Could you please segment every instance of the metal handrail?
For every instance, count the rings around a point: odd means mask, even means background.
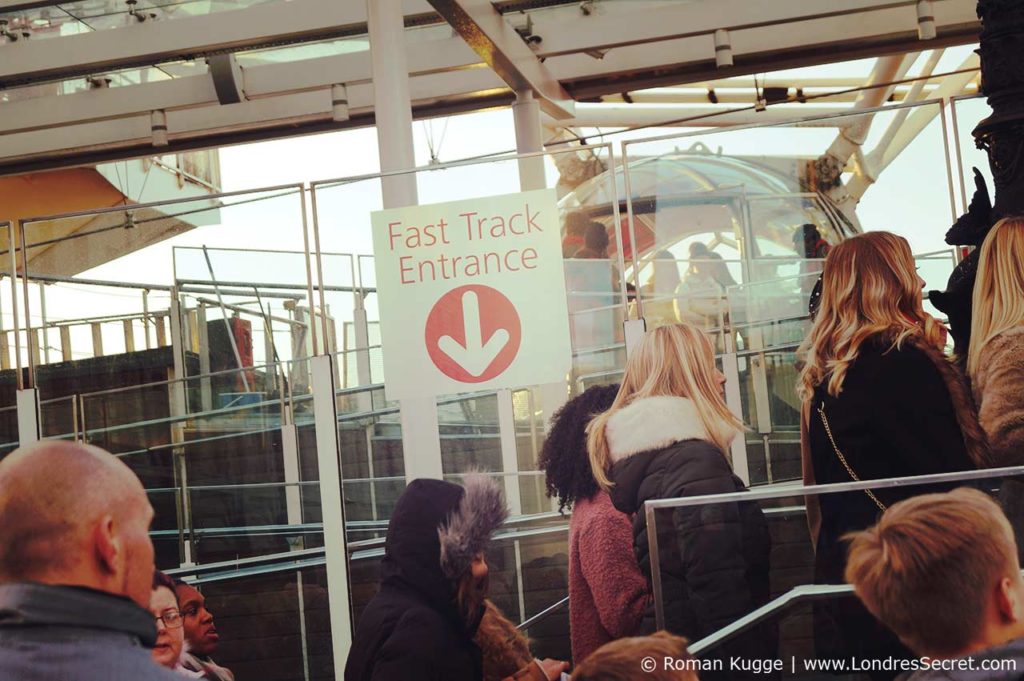
[[[533,616],[525,620],[517,626],[517,629],[524,630],[544,619],[563,607],[567,606],[569,602],[569,597],[567,596]]]
[[[853,586],[846,584],[838,585],[822,584],[820,585],[800,585],[793,588],[739,619],[689,646],[689,650],[693,655],[698,655],[736,636],[750,628],[776,614],[783,609],[804,602],[854,594]]]
[[[324,555],[325,551],[323,547],[278,553],[206,564],[204,565],[182,566],[178,568],[169,569],[164,571],[167,575],[194,575],[217,571],[226,568],[247,566],[270,563],[278,561],[290,561],[307,557]]]
[[[910,476],[820,485],[789,485],[755,488],[739,492],[650,500],[644,502],[644,511],[650,554],[652,595],[654,599],[656,626],[663,629],[665,621],[659,548],[655,514],[657,510],[740,502],[750,502],[798,496],[815,496],[868,490],[891,489],[1004,478],[1024,475],[1024,465],[1007,467],[915,476]]]

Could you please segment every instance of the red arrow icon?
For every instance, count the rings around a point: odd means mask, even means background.
[[[481,285],[467,285],[449,291],[438,300],[428,315],[425,330],[425,339],[428,355],[441,372],[455,380],[467,383],[479,383],[495,378],[508,368],[518,353],[521,341],[521,322],[515,307],[509,299],[496,289]]]

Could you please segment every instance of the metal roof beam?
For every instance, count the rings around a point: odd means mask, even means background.
[[[904,2],[882,3],[872,11],[807,19],[785,24],[760,25],[729,31],[733,66],[716,67],[714,33],[674,37],[696,7],[712,8],[708,3],[685,3],[633,16],[619,14],[616,38],[606,36],[607,27],[591,23],[591,17],[576,18],[571,22],[534,23],[533,32],[542,38],[543,49],[553,51],[544,64],[575,98],[579,99],[664,85],[710,80],[796,67],[805,67],[863,57],[902,53],[975,42],[980,29],[973,0],[940,0],[934,4],[937,39],[922,42],[917,35],[916,12]],[[583,44],[596,46],[613,42],[621,44],[607,51],[564,53],[559,41],[572,34],[574,50]],[[813,6],[820,4],[781,0],[777,3],[744,3],[744,7]],[[719,14],[721,2],[714,2],[714,14]]]
[[[218,105],[208,77],[197,76],[137,86],[85,92],[61,97],[60,114],[69,119],[65,124],[0,133],[0,175],[34,169],[136,155],[169,153],[186,149],[291,134],[343,129],[373,124],[373,85],[368,80],[347,85],[348,120],[335,120],[331,94],[332,71],[349,55],[311,60],[315,67],[306,62],[255,67],[246,71],[246,90],[254,99],[236,104]],[[434,72],[410,78],[410,92],[417,118],[471,110],[487,100],[493,105],[507,105],[513,96],[491,70],[478,68],[464,71]],[[166,110],[168,147],[153,147],[150,107],[165,100],[171,90],[176,95],[212,102],[207,106],[199,105]],[[80,101],[84,110],[112,114],[89,121],[72,120],[68,113],[77,110]],[[7,105],[0,105],[0,109],[36,103],[36,107],[16,110],[21,121],[34,110],[42,114],[44,101],[31,100]],[[0,115],[0,125],[8,126],[9,118]],[[319,73],[320,84],[315,82],[310,73]],[[123,104],[134,96],[130,107]]]
[[[538,100],[542,109],[555,118],[571,117],[573,110],[572,98],[520,36],[508,23],[489,0],[429,0],[432,5],[462,37],[465,41],[502,79],[514,91],[530,90]]]
[[[174,110],[218,104],[212,78],[207,74],[135,85],[84,91],[72,94],[27,99],[0,104],[0,138],[8,133],[111,119],[158,110]],[[243,70],[243,88],[248,98],[254,100],[307,90],[328,88],[336,83],[350,87],[370,83],[370,52],[357,52],[343,55],[251,67]],[[413,79],[419,75],[460,74],[461,69],[479,64],[478,56],[458,38],[408,43],[409,61],[417,67],[410,75]],[[415,89],[425,98],[454,94],[451,82],[441,85],[446,79],[435,76],[428,81],[439,85],[435,95],[421,83]],[[471,78],[466,82],[465,93],[473,92],[476,81]],[[493,74],[489,82],[500,87],[501,81]],[[58,106],[46,105],[57,101]]]
[[[809,117],[837,115],[849,112],[849,108],[841,106],[803,105],[769,106],[765,111],[744,110],[731,112],[721,107],[666,106],[627,104],[577,103],[575,118],[559,121],[546,121],[545,125],[552,128],[577,127],[597,128],[616,127],[627,128],[653,126],[660,127],[682,127],[689,128],[760,124],[767,125],[780,124]],[[842,117],[799,123],[799,127],[823,127],[834,128],[849,124]]]
[[[917,0],[829,0],[825,2],[808,2],[804,0],[773,0],[769,2],[751,2],[747,0],[711,0],[713,1],[675,3],[641,12],[630,12],[627,6],[618,11],[597,12],[575,18],[575,31],[551,30],[540,15],[534,23],[533,33],[543,38],[537,53],[546,58],[554,56],[703,35],[712,36],[716,30],[723,29],[731,31],[759,28],[774,28],[799,22],[825,18],[842,18],[859,22],[860,14],[889,9],[897,9],[915,21]],[[963,0],[936,0],[937,11],[943,5],[964,4]],[[975,3],[969,2],[972,11]],[[814,37],[804,34],[805,39]]]
[[[340,2],[336,0],[292,0],[288,2],[274,2],[241,9],[216,12],[207,15],[141,23],[131,26],[43,40],[28,40],[0,46],[0,88],[35,82],[73,77],[205,56],[214,53],[328,39],[365,31],[366,14],[364,2]],[[408,0],[407,5],[423,7],[423,0]]]

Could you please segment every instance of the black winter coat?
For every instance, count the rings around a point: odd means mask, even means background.
[[[481,652],[472,639],[476,631],[467,630],[455,604],[455,586],[441,573],[438,528],[458,505],[463,493],[460,486],[438,480],[416,480],[411,483],[399,500],[390,521],[381,568],[382,581],[380,590],[368,605],[359,620],[345,669],[345,681],[480,681],[482,674]]]
[[[817,410],[822,405],[837,445],[854,472],[863,480],[941,473],[973,469],[954,403],[941,372],[926,354],[911,344],[887,352],[883,344],[868,342],[847,372],[840,396],[828,396],[826,382],[817,387],[809,414],[808,438],[815,483],[820,484],[846,483],[853,480],[836,455]],[[881,511],[868,496],[862,492],[819,496],[822,523],[816,546],[816,573],[819,583],[843,583],[846,546],[841,537],[846,533],[867,528],[877,521]],[[889,506],[904,498],[922,493],[920,489],[906,488],[895,490],[877,490],[876,495],[884,505]]]
[[[696,642],[769,601],[769,566],[771,541],[766,519],[755,502],[731,502],[678,508],[658,516],[658,542],[666,629]],[[643,504],[649,500],[730,493],[746,490],[742,481],[734,475],[722,451],[706,440],[691,401],[676,396],[640,399],[612,416],[606,429],[613,460],[611,497],[617,509],[633,516],[634,548],[642,572],[650,575],[651,563]],[[775,657],[778,637],[770,626],[720,648],[717,656],[738,655],[747,658]],[[654,630],[653,604],[645,616],[645,630]],[[725,678],[740,678],[735,673]]]
[[[817,409],[822,405],[837,446],[860,480],[865,480],[951,472],[976,468],[968,450],[985,446],[971,435],[965,438],[964,429],[976,434],[977,422],[963,386],[955,385],[953,369],[938,352],[910,340],[899,349],[889,349],[890,343],[867,341],[847,373],[839,397],[827,395],[827,383],[818,386],[808,412],[807,441],[814,482],[824,484],[851,482],[851,476],[838,458]],[[859,656],[864,657],[909,656],[909,652],[852,598],[818,604],[815,608],[815,637],[818,656]],[[818,496],[821,524],[815,545],[815,579],[816,583],[843,584],[847,547],[844,535],[874,525],[882,511],[865,492],[852,492]],[[875,495],[886,507],[911,496],[948,489],[952,486],[876,490]],[[874,678],[889,678],[884,673]]]

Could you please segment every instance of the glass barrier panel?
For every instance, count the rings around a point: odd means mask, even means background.
[[[293,316],[281,310],[289,294],[297,311],[310,308],[304,255],[266,255],[262,250],[281,250],[303,242],[304,227],[301,188],[286,186],[244,193],[215,194],[177,201],[143,204],[22,221],[28,276],[38,285],[26,287],[25,324],[30,329],[33,364],[42,398],[150,383],[174,377],[173,336],[179,326],[184,346],[184,375],[251,367],[258,363],[293,359],[266,349],[288,347],[288,342],[270,344],[270,339],[288,335]],[[170,288],[180,281],[192,297],[182,300],[180,324],[171,318]],[[214,323],[200,325],[197,310],[202,300]],[[42,369],[48,361],[64,365],[52,376]],[[256,251],[244,257],[237,254],[239,242]],[[265,334],[267,315],[277,318],[269,335]],[[201,335],[207,342],[208,354],[199,352]],[[295,286],[282,293],[275,284]]]
[[[188,478],[187,496],[195,537],[194,556],[199,564],[288,551],[296,540],[302,536],[302,530],[295,527],[300,519],[291,517],[287,494],[289,485],[285,480],[285,455],[279,428],[233,434],[228,437],[189,440],[180,448],[184,453]]]
[[[385,401],[382,386],[377,388],[339,391],[337,398],[339,418],[338,423],[342,480],[349,540],[362,540],[374,537],[384,530],[396,502],[406,485],[400,417],[398,404]]]
[[[490,582],[489,597],[512,621],[521,623],[543,611],[568,595],[568,528],[564,519],[533,528],[523,528],[492,544],[487,556]],[[539,659],[548,658],[571,661],[568,608],[564,608],[531,626],[528,633],[531,644],[531,652]]]
[[[156,470],[157,466],[151,466],[144,471],[148,476],[143,481],[148,499],[154,510],[154,516],[150,531],[150,537],[154,547],[156,568],[162,570],[175,569],[186,560],[186,541],[189,537],[183,521],[183,511],[181,489],[172,478],[160,478]],[[121,456],[121,460],[133,467],[133,471],[144,470],[144,464],[141,456]]]
[[[712,329],[720,306],[710,304],[727,296],[729,287],[781,280],[801,281],[800,294],[818,271],[829,248],[850,235],[869,230],[888,230],[907,238],[916,252],[930,252],[944,248],[942,237],[953,216],[940,104],[928,103],[777,125],[694,131],[624,143],[623,184],[629,187],[632,232],[626,255],[629,280],[638,288],[649,327],[680,320],[694,321]],[[869,173],[851,159],[862,152],[871,168]],[[864,140],[858,146],[849,139]]]
[[[472,470],[483,472],[499,472],[503,470],[498,417],[498,398],[493,392],[476,395],[466,395],[453,398],[438,399],[438,420],[441,437],[441,457],[444,472],[454,474]]]
[[[17,406],[8,406],[6,407],[0,407],[0,441],[0,458],[11,452],[19,446],[18,435]]]
[[[307,261],[306,252],[245,249],[174,247],[175,284],[183,294],[185,347],[199,356],[201,373],[208,373],[257,364],[271,365],[313,355],[310,325],[315,315],[310,315]]]
[[[738,675],[749,668],[729,665],[779,664],[776,678],[807,678],[823,664],[844,664],[847,673],[893,670],[891,665],[917,658],[886,630],[879,627],[843,584],[847,547],[844,535],[873,526],[884,509],[910,497],[967,487],[988,493],[1003,507],[1020,542],[1024,528],[1019,509],[1021,467],[801,487],[797,484],[777,484],[734,494],[657,500],[640,509],[636,520],[645,528],[648,519],[653,519],[653,533],[642,534],[642,570],[650,570],[664,625],[669,631],[686,636],[703,664]],[[682,594],[703,591],[717,596],[697,612]],[[720,570],[715,566],[736,565],[739,560],[744,570]],[[818,519],[817,534],[810,531],[811,518]]]
[[[952,109],[955,122],[954,132],[959,164],[959,180],[956,191],[961,192],[962,204],[966,210],[976,190],[974,171],[975,167],[980,172],[987,185],[990,199],[994,201],[995,186],[988,155],[983,149],[979,149],[972,133],[975,127],[983,120],[991,116],[993,112],[984,96],[977,95],[952,99]]]
[[[313,680],[326,681],[335,678],[326,572],[321,559],[305,558],[298,561],[288,561],[286,556],[280,563],[253,567],[224,568],[218,572],[190,575],[185,568],[178,573],[202,592],[207,609],[213,615],[219,638],[215,659],[218,664],[231,670],[237,679],[255,678],[285,681]]]
[[[41,435],[45,439],[75,440],[78,433],[78,400],[77,395],[40,402],[40,409],[39,414]]]

